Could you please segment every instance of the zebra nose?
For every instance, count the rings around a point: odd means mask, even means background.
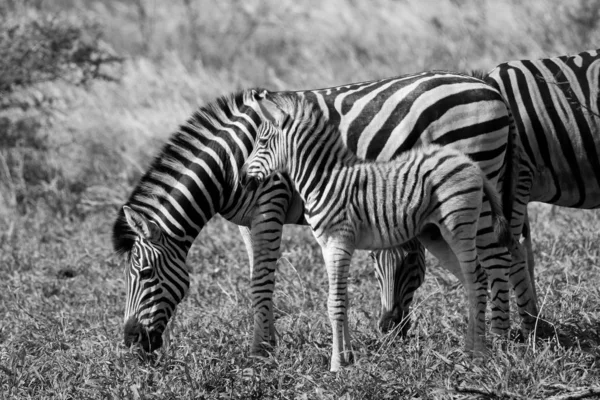
[[[139,343],[145,352],[149,353],[161,347],[163,342],[161,333],[157,330],[149,330],[138,321],[136,317],[133,316],[128,319],[124,327],[124,344],[129,347]]]
[[[131,316],[126,322],[124,328],[124,344],[128,347],[136,343],[140,342],[140,338],[146,335],[143,335],[144,328],[139,322],[135,316]]]

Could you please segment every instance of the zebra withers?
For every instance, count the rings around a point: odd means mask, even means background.
[[[407,151],[392,161],[375,163],[364,162],[347,150],[335,128],[328,125],[322,114],[306,102],[299,102],[297,114],[285,118],[280,128],[267,121],[263,122],[254,151],[248,158],[242,178],[251,190],[273,173],[279,171],[289,175],[293,185],[304,201],[305,217],[323,251],[329,282],[328,309],[333,335],[331,370],[335,371],[353,359],[347,317],[347,281],[352,254],[357,249],[383,249],[399,246],[416,237],[434,254],[445,261],[458,263],[468,297],[469,325],[466,336],[466,349],[480,355],[485,349],[485,312],[487,301],[487,277],[478,262],[476,239],[484,192],[489,199],[494,227],[501,244],[506,245],[512,237],[502,213],[499,196],[478,165],[458,150],[433,145]]]

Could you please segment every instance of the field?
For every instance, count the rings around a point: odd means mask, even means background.
[[[350,324],[357,363],[336,374],[328,372],[331,336],[325,305],[327,284],[320,251],[307,228],[286,226],[277,273],[275,305],[279,343],[269,358],[250,358],[251,318],[248,259],[236,226],[217,216],[198,236],[187,262],[192,271],[192,288],[171,324],[166,346],[150,357],[142,357],[124,346],[122,333],[125,297],[124,261],[112,252],[110,233],[116,213],[166,137],[199,106],[239,88],[257,86],[280,90],[322,87],[431,69],[486,70],[503,61],[573,53],[598,47],[600,40],[600,10],[595,1],[569,0],[560,2],[451,0],[429,1],[263,1],[118,1],[38,0],[0,4],[0,35],[7,33],[5,27],[22,19],[60,18],[100,29],[104,48],[124,59],[106,70],[115,80],[95,79],[80,86],[63,79],[35,83],[10,94],[27,106],[3,107],[8,96],[0,81],[0,399],[243,399],[278,398],[301,399],[457,399],[470,398],[509,399],[584,398],[586,388],[600,388],[600,258],[600,213],[530,204],[536,262],[537,287],[544,316],[557,330],[551,340],[489,340],[490,358],[475,364],[463,351],[466,311],[463,288],[432,259],[428,259],[427,278],[415,297],[410,334],[405,340],[376,331],[380,295],[366,253],[356,254],[350,275]],[[515,309],[512,325],[519,327]]]

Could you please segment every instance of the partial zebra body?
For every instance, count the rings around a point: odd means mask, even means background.
[[[523,229],[523,224],[527,224],[527,205],[531,200],[568,207],[592,209],[600,206],[600,51],[593,50],[574,55],[535,60],[513,61],[501,64],[492,70],[486,78],[487,82],[498,89],[506,99],[514,118],[519,140],[522,144],[513,215],[511,225],[514,232],[519,234]],[[526,235],[526,244],[529,260],[529,271],[533,282],[533,259],[530,235]],[[525,262],[524,250],[519,247],[521,255],[518,259],[521,263]]]
[[[505,242],[511,238],[507,222],[503,219],[497,193],[478,166],[466,156],[454,149],[430,146],[405,152],[393,161],[378,163],[366,163],[347,151],[339,136],[316,111],[311,116],[311,106],[307,103],[298,106],[303,109],[285,122],[281,131],[265,121],[255,149],[247,162],[247,176],[261,181],[277,170],[289,174],[294,186],[304,201],[306,218],[317,240],[322,247],[329,278],[328,308],[334,336],[331,370],[336,370],[351,359],[347,319],[347,279],[351,256],[355,249],[385,249],[399,246],[416,237],[429,245],[432,229],[438,232],[460,266],[469,300],[469,329],[467,333],[466,346],[468,350],[483,351],[484,347],[487,288],[486,274],[481,270],[477,257],[476,241],[477,229],[484,191],[492,206],[492,215]],[[430,248],[436,255],[440,243]]]

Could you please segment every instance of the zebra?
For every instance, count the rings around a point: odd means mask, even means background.
[[[302,201],[285,176],[276,176],[263,184],[261,191],[249,193],[238,185],[239,170],[253,148],[257,128],[273,106],[285,107],[285,99],[302,98],[319,106],[331,124],[337,126],[347,146],[361,158],[380,160],[390,159],[410,148],[426,143],[450,145],[463,150],[476,161],[492,182],[502,181],[512,157],[506,157],[511,137],[508,132],[508,111],[500,94],[482,81],[470,76],[441,71],[420,73],[323,89],[297,92],[271,92],[261,89],[249,89],[222,97],[200,108],[173,134],[133,190],[129,198],[119,211],[113,227],[113,245],[116,252],[127,256],[127,295],[124,330],[125,344],[139,343],[147,352],[162,346],[161,336],[176,307],[186,294],[189,283],[188,269],[184,267],[189,248],[205,224],[217,213],[239,226],[248,252],[252,274],[250,289],[254,314],[254,329],[251,352],[260,353],[266,344],[275,344],[272,302],[275,264],[278,259],[282,225],[286,223],[305,224]],[[488,212],[485,203],[479,235],[484,244],[481,260],[485,267],[504,269],[510,264],[510,253],[495,244]],[[508,322],[508,294],[504,287],[506,279],[498,280],[491,331],[505,329]],[[422,280],[422,275],[415,277],[407,262],[395,271],[396,276],[413,276],[414,285],[401,285],[408,293],[395,293],[394,301],[410,297]],[[516,288],[526,287],[528,279],[510,281]],[[525,311],[531,302],[524,295],[519,303]]]
[[[434,145],[413,149],[388,162],[365,162],[347,150],[335,128],[328,124],[319,111],[306,101],[299,101],[293,114],[285,116],[279,126],[266,120],[261,126],[255,147],[244,166],[242,181],[250,190],[256,189],[266,177],[278,172],[287,174],[304,202],[306,220],[322,250],[329,282],[327,306],[333,335],[331,371],[335,371],[353,360],[347,316],[348,306],[347,283],[352,255],[356,249],[376,250],[400,246],[411,239],[418,238],[434,254],[459,264],[469,303],[469,324],[466,340],[466,349],[481,354],[485,347],[485,312],[487,301],[487,277],[477,260],[476,237],[484,192],[490,203],[494,227],[501,244],[507,245],[512,237],[494,186],[489,182],[478,165],[458,150]],[[437,242],[440,235],[444,243]]]
[[[592,50],[576,54],[536,60],[511,61],[498,65],[484,77],[487,83],[498,89],[506,100],[514,118],[519,140],[522,145],[518,157],[519,163],[512,222],[513,229],[525,229],[524,239],[525,249],[518,247],[521,255],[514,257],[525,263],[525,253],[535,298],[534,262],[527,210],[527,204],[532,200],[560,206],[589,209],[600,207],[600,50]]]

